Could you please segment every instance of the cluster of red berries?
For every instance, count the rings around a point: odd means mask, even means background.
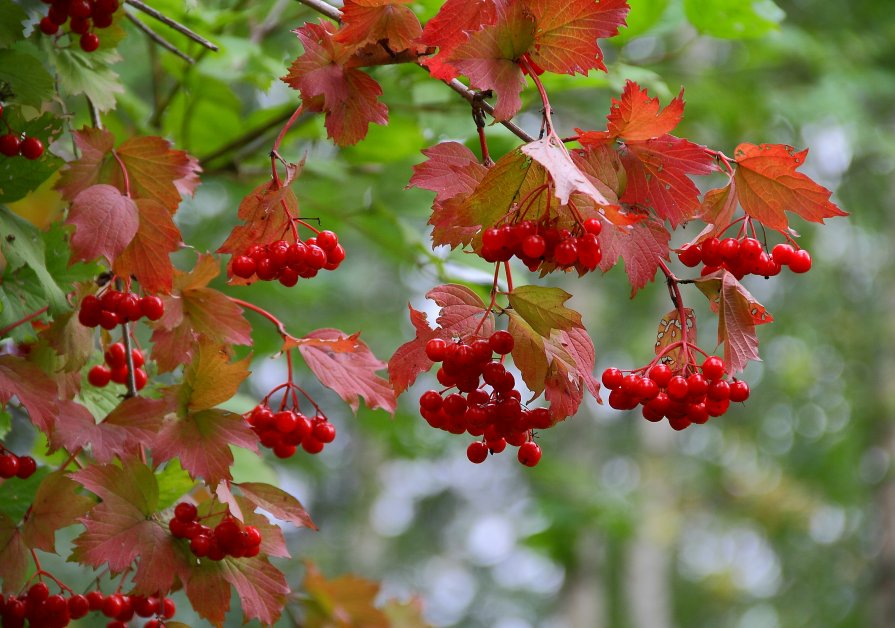
[[[164,314],[164,304],[161,298],[153,295],[138,297],[136,294],[109,289],[100,296],[88,295],[82,300],[78,314],[78,318],[82,325],[89,327],[101,326],[103,329],[110,330],[123,323],[136,321],[144,317],[152,321],[158,321]]]
[[[507,261],[514,256],[518,257],[533,273],[543,264],[552,264],[565,270],[576,265],[581,272],[595,271],[602,259],[602,253],[598,237],[602,229],[602,222],[596,218],[589,218],[583,224],[583,235],[577,236],[567,229],[558,229],[543,221],[537,222],[530,220],[486,229],[482,234],[481,257],[489,262]]]
[[[602,375],[602,383],[610,392],[608,402],[613,409],[630,410],[641,404],[643,417],[652,422],[658,422],[667,417],[672,428],[679,431],[693,424],[705,424],[710,417],[719,417],[727,411],[731,402],[743,402],[749,397],[749,385],[743,380],[728,381],[725,377],[725,364],[721,358],[712,355],[703,362],[700,372],[689,366],[675,374],[667,364],[659,363],[651,367],[645,376],[634,372],[626,374],[617,368],[607,368]]]
[[[212,561],[221,561],[228,555],[235,558],[246,557],[253,557],[259,554],[262,537],[260,531],[254,526],[243,526],[227,512],[222,521],[212,528],[199,523],[196,505],[186,502],[179,502],[175,508],[175,515],[169,523],[169,529],[175,538],[189,539],[191,552],[198,558],[208,557]]]
[[[29,137],[22,133],[15,133],[6,122],[7,133],[0,136],[0,154],[9,157],[22,156],[30,160],[35,160],[41,157],[44,151],[44,146],[40,139],[33,137]],[[3,116],[3,105],[0,105],[0,116]]]
[[[82,50],[89,53],[98,49],[100,42],[98,35],[92,29],[103,29],[112,25],[114,13],[119,9],[119,0],[43,0],[50,7],[47,15],[40,20],[39,27],[41,32],[47,35],[56,35],[60,28],[68,22],[68,30],[71,35],[80,35],[79,44]]]
[[[104,354],[105,365],[99,364],[92,367],[88,373],[88,382],[94,387],[105,387],[110,381],[119,384],[127,384],[129,372],[127,361],[127,352],[123,343],[117,342],[109,346]],[[138,349],[134,347],[131,351],[131,356],[134,368],[134,379],[137,391],[144,388],[148,380],[147,372],[141,368],[145,363],[144,354]]]
[[[529,409],[522,406],[520,392],[515,389],[515,377],[503,366],[502,359],[514,348],[514,338],[506,331],[500,330],[492,333],[489,338],[477,338],[469,342],[450,342],[435,337],[427,342],[425,350],[428,359],[441,364],[436,376],[439,382],[448,389],[442,392],[431,390],[424,392],[419,399],[421,416],[433,427],[457,434],[469,433],[484,440],[471,443],[466,451],[470,462],[483,463],[489,454],[501,453],[508,444],[519,448],[517,455],[519,462],[527,466],[535,466],[541,458],[541,449],[533,440],[533,429],[547,429],[553,424],[547,408]],[[458,392],[448,392],[455,387]],[[492,353],[500,356],[495,360]]]
[[[144,618],[151,618],[143,628],[159,628],[164,625],[164,620],[172,618],[177,610],[173,600],[156,596],[130,596],[116,593],[107,596],[98,591],[92,591],[85,595],[70,593],[67,599],[62,593],[51,595],[48,586],[42,581],[31,586],[24,594],[5,598],[0,594],[0,625],[4,628],[22,628],[26,621],[31,628],[64,628],[72,621],[85,617],[91,612],[99,612],[111,619],[106,628],[124,628],[135,615]]]
[[[285,459],[294,455],[299,444],[306,453],[314,454],[319,453],[336,438],[336,428],[323,416],[307,417],[296,409],[285,409],[275,412],[265,403],[261,403],[246,415],[246,419],[264,447],[271,448],[277,457]]]
[[[304,241],[298,240],[290,244],[284,240],[279,240],[265,246],[253,245],[243,254],[233,258],[231,268],[232,275],[244,279],[255,277],[264,281],[278,280],[283,286],[290,287],[295,286],[299,278],[313,278],[321,269],[331,271],[337,269],[346,256],[346,252],[339,242],[337,234],[327,229]]]
[[[792,245],[785,243],[777,244],[769,255],[759,240],[749,237],[739,239],[730,237],[720,240],[712,236],[699,244],[686,246],[679,251],[679,259],[685,266],[692,267],[703,264],[702,275],[709,274],[724,267],[739,280],[750,273],[767,277],[778,275],[783,266],[788,266],[793,273],[804,273],[811,269],[811,258],[809,252],[803,249],[796,250]]]
[[[6,449],[0,443],[0,479],[10,479],[15,477],[21,479],[26,479],[30,477],[35,473],[37,466],[35,459],[30,456],[18,456]]]

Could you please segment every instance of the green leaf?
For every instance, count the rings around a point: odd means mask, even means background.
[[[12,417],[10,413],[5,408],[0,410],[0,439],[5,438],[11,429],[12,423]]]
[[[9,100],[21,104],[39,108],[43,102],[51,99],[54,94],[54,81],[39,59],[30,54],[15,50],[0,50],[0,82],[7,83],[12,93]],[[0,21],[4,17],[0,13]],[[0,31],[0,38],[2,38],[2,31]]]
[[[6,47],[11,45],[22,38],[23,32],[23,23],[28,17],[24,10],[17,4],[11,0],[0,0],[0,47]],[[2,68],[3,63],[0,63],[0,68]]]
[[[508,296],[511,307],[536,331],[543,337],[549,337],[552,330],[566,330],[576,327],[582,327],[581,317],[579,313],[564,306],[564,304],[572,295],[562,289],[532,285],[515,288]]]
[[[0,203],[12,202],[20,199],[37,188],[48,178],[61,167],[63,161],[45,149],[43,156],[36,160],[0,158]],[[4,109],[4,117],[9,126],[19,132],[24,132],[27,136],[39,138],[45,146],[49,146],[62,131],[62,120],[49,113],[45,113],[39,117],[27,121],[22,117],[18,107],[9,107]]]
[[[622,28],[619,36],[621,40],[627,40],[637,36],[651,29],[662,17],[669,5],[669,0],[628,0],[631,9],[626,18],[627,25]],[[665,20],[662,20],[662,27],[666,26]]]
[[[0,251],[14,269],[23,266],[29,267],[36,275],[40,286],[49,304],[51,313],[55,313],[69,309],[64,293],[47,270],[44,245],[40,232],[33,226],[17,216],[4,207],[0,205]]]
[[[194,487],[196,483],[182,467],[178,459],[169,462],[162,471],[157,473],[156,477],[158,482],[159,494],[159,501],[158,506],[159,510],[163,510],[171,506]]]
[[[688,20],[702,33],[723,39],[742,39],[762,37],[772,30],[777,30],[785,14],[772,0],[744,0],[737,2],[726,0],[684,0],[684,7]]]
[[[26,480],[17,479],[5,482],[0,487],[0,512],[16,522],[20,521],[32,503],[37,492],[44,478],[50,473],[46,467],[39,467],[35,473]]]
[[[123,93],[124,89],[120,83],[118,75],[110,69],[109,65],[120,60],[118,53],[111,50],[100,50],[90,54],[84,54],[80,49],[66,48],[52,48],[50,53],[56,67],[61,91],[69,95],[83,94],[89,98],[99,112],[104,112],[114,109],[116,102],[116,94]]]

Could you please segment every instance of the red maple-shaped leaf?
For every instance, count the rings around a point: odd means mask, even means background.
[[[3,591],[12,594],[20,590],[26,579],[30,558],[28,549],[22,538],[22,534],[17,522],[0,512],[0,579],[3,583]]]
[[[57,400],[58,390],[55,381],[37,366],[21,357],[12,355],[2,355],[0,359],[0,405],[4,406],[14,397],[25,407],[32,423],[45,433],[50,433],[55,423],[59,412]]]
[[[81,152],[81,157],[67,165],[56,186],[67,200],[71,201],[86,188],[101,183],[111,185],[135,199],[150,199],[160,203],[173,213],[179,205],[182,195],[192,194],[199,183],[200,168],[196,159],[184,151],[173,149],[170,143],[163,138],[151,136],[130,138],[114,150],[114,137],[109,131],[85,128],[75,133],[75,141]],[[123,170],[127,170],[127,182]]]
[[[133,397],[124,400],[98,424],[88,410],[78,404],[71,404],[66,412],[60,415],[50,440],[53,447],[63,447],[71,452],[82,448],[89,449],[95,460],[103,464],[111,462],[115,457],[124,458],[140,452],[140,446],[152,442],[158,432],[164,417],[175,409],[170,400]]]
[[[657,138],[670,133],[682,119],[684,110],[683,91],[662,110],[658,98],[650,98],[646,89],[641,89],[637,83],[627,80],[620,101],[613,98],[608,119],[608,131],[611,136],[629,141]]]
[[[381,408],[393,414],[396,406],[395,394],[387,381],[375,373],[386,368],[386,364],[375,357],[366,344],[359,340],[359,333],[349,336],[336,329],[325,328],[314,331],[299,339],[288,340],[284,346],[285,351],[296,345],[307,365],[323,385],[333,390],[356,412],[362,397],[370,409]]]
[[[334,37],[337,42],[348,45],[360,46],[367,43],[383,43],[395,53],[412,47],[414,42],[423,33],[420,23],[414,12],[405,6],[411,0],[345,0],[342,9],[342,26]]]
[[[426,314],[409,307],[411,320],[416,330],[415,338],[399,347],[388,362],[390,382],[396,394],[400,394],[411,385],[419,374],[432,368],[433,362],[425,355],[425,344],[432,338],[436,337],[451,340],[458,338],[466,338],[475,333],[482,337],[488,337],[494,330],[494,316],[486,313],[486,306],[480,297],[467,287],[456,284],[447,284],[431,289],[425,297],[435,302],[441,309],[436,320],[437,328],[431,329]]]
[[[120,276],[135,276],[145,292],[153,293],[168,293],[172,289],[174,270],[169,255],[178,250],[181,243],[181,234],[174,222],[168,209],[160,203],[151,199],[137,199],[136,203],[139,217],[139,226],[136,235],[119,257],[115,260],[114,271]]]
[[[75,524],[95,503],[89,496],[78,493],[79,485],[67,477],[63,471],[57,471],[46,476],[41,483],[32,501],[32,505],[22,528],[23,539],[28,547],[48,552],[55,553],[55,531]]]
[[[85,189],[76,196],[71,206],[66,223],[75,227],[75,231],[71,238],[72,260],[92,261],[101,257],[111,265],[132,241],[139,227],[139,214],[137,206],[132,199],[121,193],[116,187],[105,184],[98,184]]]
[[[257,507],[266,511],[278,519],[289,522],[297,526],[310,528],[316,530],[317,526],[313,522],[305,509],[298,499],[279,488],[265,483],[245,482],[236,485],[245,498]]]
[[[646,219],[626,229],[620,228],[605,228],[600,236],[603,255],[600,268],[605,272],[612,268],[620,258],[624,261],[626,273],[632,286],[632,296],[640,289],[653,280],[659,267],[659,260],[668,259],[670,234],[662,224],[653,219]]]
[[[720,270],[697,280],[697,286],[709,299],[713,310],[717,313],[719,318],[718,333],[718,344],[724,344],[724,361],[729,374],[735,374],[743,370],[750,360],[760,360],[758,352],[758,341],[755,326],[774,321],[772,317],[765,309],[736,279],[733,275],[725,270]]]
[[[82,521],[86,529],[75,541],[71,559],[97,568],[107,563],[111,573],[119,573],[136,565],[133,575],[136,590],[145,594],[170,590],[176,577],[184,577],[188,572],[187,563],[166,526],[153,517],[158,505],[158,486],[155,476],[147,466],[137,460],[128,460],[122,465],[92,465],[71,475],[73,479],[102,499]]]
[[[509,324],[507,330],[514,339],[514,345],[511,354],[515,365],[520,371],[523,381],[533,394],[532,400],[544,392],[548,366],[548,361],[544,343],[544,337],[537,331],[517,312],[508,310]]]
[[[573,327],[567,330],[554,332],[544,344],[549,364],[545,381],[545,399],[550,402],[550,412],[554,422],[576,414],[586,391],[599,401],[599,391],[600,385],[593,375],[595,364],[595,351],[592,340],[582,327]]]
[[[499,4],[497,8],[497,19],[495,23],[471,34],[467,41],[457,46],[446,61],[468,77],[473,86],[483,90],[493,90],[497,98],[494,114],[495,121],[511,119],[522,108],[520,94],[525,85],[525,79],[518,61],[532,46],[535,40],[536,25],[532,15],[522,3],[517,1],[506,5]]]
[[[712,237],[719,237],[729,227],[738,206],[735,179],[731,178],[727,186],[710,190],[704,196],[700,211],[699,219],[708,224],[705,228],[691,243],[691,245]]]
[[[546,71],[570,74],[580,73],[585,74],[592,69],[607,70],[602,60],[603,55],[596,39],[612,37],[618,34],[619,27],[626,24],[625,19],[630,8],[625,0],[571,0],[560,7],[552,0],[526,0],[526,4],[537,25],[537,32],[530,56],[535,63]]]
[[[251,558],[235,558],[228,557],[221,561],[202,561],[191,569],[189,576],[184,582],[187,595],[193,607],[202,617],[218,627],[223,626],[226,613],[230,609],[231,585],[239,597],[246,621],[256,619],[265,625],[274,625],[279,618],[286,601],[289,588],[284,575],[262,555]]]
[[[157,324],[152,336],[153,347],[152,356],[161,372],[167,372],[191,360],[197,344],[203,338],[215,344],[251,345],[251,326],[242,314],[242,309],[219,291],[208,287],[208,283],[216,277],[220,271],[217,259],[209,255],[201,255],[190,273],[176,271],[173,283],[174,288],[170,296],[163,297],[166,312]]]
[[[437,192],[429,222],[433,227],[432,240],[435,245],[448,245],[453,248],[470,241],[480,229],[480,225],[465,225],[460,216],[464,210],[464,203],[488,172],[488,168],[479,163],[472,151],[457,142],[444,142],[422,151],[429,159],[414,167],[414,174],[411,178],[408,187],[413,186]]]
[[[831,192],[796,169],[804,163],[808,150],[797,151],[791,146],[775,144],[752,145],[743,143],[736,148],[735,155],[737,166],[735,176],[737,198],[747,214],[768,227],[783,231],[789,226],[785,212],[790,211],[809,221],[821,223],[827,218],[848,215],[829,200]]]
[[[336,26],[326,23],[308,23],[295,31],[304,46],[304,53],[293,62],[283,80],[292,87],[300,91],[303,103],[308,110],[325,112],[325,124],[329,137],[342,146],[354,144],[365,137],[369,123],[388,124],[387,106],[377,101],[382,92],[378,83],[362,71],[347,66],[355,47],[339,43],[332,38]]]
[[[562,205],[567,205],[572,194],[577,192],[589,196],[597,205],[606,206],[617,204],[615,199],[610,200],[580,171],[562,142],[558,137],[551,133],[543,139],[525,144],[521,147],[521,151],[542,165],[549,173],[553,181],[555,194]]]
[[[438,13],[424,25],[420,41],[427,46],[438,47],[438,54],[422,59],[422,64],[429,69],[433,77],[443,80],[450,80],[456,77],[460,72],[446,61],[458,45],[466,41],[471,33],[493,24],[497,20],[496,0],[448,0],[441,7]]]

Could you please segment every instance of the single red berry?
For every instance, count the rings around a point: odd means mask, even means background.
[[[313,269],[320,270],[327,264],[327,255],[325,251],[315,244],[307,246],[306,260],[308,265]]]
[[[60,594],[55,594],[49,596],[43,605],[44,610],[46,611],[48,615],[57,617],[68,614],[68,605],[66,599]]]
[[[774,261],[782,265],[788,265],[795,251],[794,247],[787,243],[779,243],[773,247],[771,255]]]
[[[312,437],[325,444],[333,442],[336,435],[336,430],[334,426],[327,421],[322,421],[313,426]]]
[[[578,257],[578,248],[574,239],[570,238],[559,243],[554,250],[553,257],[557,265],[562,266],[569,266],[575,263]]]
[[[327,262],[324,268],[328,270],[333,270],[339,266],[346,257],[346,252],[344,248],[341,244],[336,244],[331,250],[326,251],[327,257]]]
[[[660,363],[655,365],[649,370],[648,377],[657,383],[660,388],[666,387],[671,379],[673,374],[669,366],[663,363]]]
[[[710,380],[715,380],[719,379],[724,375],[725,369],[725,365],[722,359],[716,356],[710,356],[702,363],[702,372],[705,377]]]
[[[673,400],[681,401],[687,398],[689,391],[689,387],[687,381],[684,377],[678,375],[672,377],[669,381],[666,387],[669,398]]]
[[[339,243],[337,234],[329,230],[323,230],[318,233],[316,237],[316,242],[318,246],[328,253],[330,251]]]
[[[688,388],[688,397],[692,400],[698,399],[702,397],[707,393],[709,386],[708,382],[705,376],[699,373],[693,373],[687,378]]]
[[[27,592],[27,597],[28,601],[34,604],[46,601],[49,597],[49,588],[47,584],[43,582],[39,582],[32,585]]]
[[[110,370],[110,380],[115,383],[120,384],[126,384],[128,381],[128,376],[129,372],[126,366],[125,366],[115,368]]]
[[[603,226],[602,222],[599,218],[594,217],[586,219],[583,225],[585,233],[586,232],[597,236],[601,233]]]
[[[164,315],[164,303],[160,297],[152,295],[148,296],[144,296],[140,301],[140,307],[143,315],[151,321],[157,321]]]
[[[682,264],[688,267],[694,267],[698,265],[702,262],[702,253],[698,245],[687,245],[678,250],[678,256]]]
[[[95,11],[92,16],[93,24],[96,28],[101,29],[107,28],[113,23],[114,19],[113,15],[109,13],[100,13]]]
[[[523,241],[522,250],[526,257],[534,259],[539,259],[544,256],[546,249],[546,241],[542,236],[535,234],[529,236]]]
[[[740,257],[750,262],[755,262],[764,251],[760,241],[754,238],[748,237],[740,241],[739,253]]]
[[[174,515],[179,521],[188,522],[195,521],[198,513],[197,508],[194,504],[187,502],[179,502],[175,508]]]
[[[8,132],[7,134],[0,136],[0,153],[8,157],[12,157],[19,154],[20,144],[20,140],[18,136]]]
[[[501,355],[510,354],[514,347],[514,338],[510,333],[504,330],[499,330],[494,332],[493,332],[488,341],[491,349],[495,353]]]
[[[94,33],[88,33],[81,35],[79,42],[81,49],[85,52],[92,52],[98,49],[100,42],[99,37]]]
[[[69,27],[70,32],[75,34],[82,35],[87,34],[90,30],[92,23],[90,17],[73,17],[70,18]]]
[[[442,397],[436,390],[430,390],[423,393],[420,398],[419,402],[422,409],[434,412],[438,411],[442,406]]]
[[[233,275],[242,278],[247,279],[253,276],[256,270],[256,263],[254,259],[248,256],[243,255],[234,257],[231,268]]]
[[[293,431],[298,426],[298,418],[294,412],[286,410],[278,412],[274,414],[274,426],[279,432],[285,434]]]
[[[67,3],[55,2],[50,8],[47,16],[51,21],[60,26],[64,24],[68,19],[68,10]]]
[[[134,596],[132,599],[135,613],[139,616],[145,618],[151,617],[159,612],[161,605],[159,598],[154,597]]]
[[[226,518],[217,525],[214,529],[214,536],[220,544],[226,547],[234,544],[237,542],[241,530],[239,525],[234,519]]]
[[[175,538],[188,538],[189,535],[193,530],[192,522],[183,521],[173,517],[169,522],[168,526],[171,533]]]
[[[127,361],[126,357],[127,353],[124,344],[121,342],[116,342],[109,346],[104,353],[104,359],[110,368],[120,368],[127,365]]]
[[[39,28],[41,32],[47,35],[53,35],[57,33],[59,29],[59,24],[53,21],[50,17],[46,16],[41,19],[39,24]]]
[[[541,449],[534,441],[529,441],[522,444],[519,448],[517,456],[520,463],[529,467],[533,467],[537,465],[541,457]]]
[[[729,399],[730,395],[730,384],[725,380],[716,380],[710,385],[707,393],[708,399],[715,401],[724,401]]]
[[[730,264],[735,262],[738,258],[740,245],[739,240],[730,237],[720,241],[719,250],[722,260],[726,263]]]
[[[18,458],[18,469],[15,475],[20,479],[27,479],[36,472],[37,464],[34,458],[30,456],[23,456]]]
[[[144,370],[140,368],[136,368],[134,371],[134,378],[135,386],[137,390],[141,390],[145,387],[148,382],[148,375]]]
[[[8,479],[16,476],[19,468],[19,460],[14,454],[8,453],[0,455],[0,478]]]
[[[243,530],[244,535],[243,540],[247,547],[252,547],[260,545],[262,541],[262,536],[260,532],[256,527],[250,525],[246,525]]]
[[[731,402],[742,402],[748,399],[750,391],[748,383],[742,380],[738,380],[730,384],[730,391],[729,398]]]
[[[791,271],[799,274],[808,272],[810,270],[812,262],[811,257],[808,251],[804,249],[799,250],[794,252],[788,263],[788,265]]]
[[[90,384],[95,387],[105,387],[109,383],[111,376],[111,371],[107,366],[101,365],[95,365],[88,373],[87,379]]]
[[[68,9],[69,15],[73,17],[87,17],[91,15],[91,3],[86,0],[72,0],[69,4]]]
[[[130,351],[134,368],[139,368],[145,364],[145,359],[144,355],[141,350],[134,348]]]
[[[174,616],[176,612],[176,608],[175,604],[173,600],[169,598],[165,598],[162,603],[162,617],[166,619],[170,619]]]
[[[162,628],[162,626],[161,622],[157,619],[151,619],[145,623],[143,628]]]
[[[712,267],[719,266],[722,262],[722,257],[720,247],[720,240],[715,237],[704,240],[700,245],[700,249],[703,263],[708,267]]]
[[[143,315],[140,306],[140,300],[138,296],[132,293],[128,293],[116,304],[115,311],[127,320],[132,321],[138,321]]]
[[[321,452],[324,448],[324,443],[318,440],[312,436],[308,436],[301,441],[301,446],[307,453],[312,454],[316,454]]]
[[[208,536],[204,534],[200,534],[190,539],[190,550],[197,558],[202,558],[208,555],[212,545],[212,539]]]
[[[93,590],[87,593],[86,596],[91,611],[100,611],[102,607],[105,597],[102,592]]]
[[[446,356],[448,344],[444,339],[438,338],[433,338],[428,341],[425,347],[425,351],[428,358],[434,362],[442,362]]]
[[[118,0],[95,0],[94,11],[100,13],[111,14],[118,10],[119,4]]]
[[[601,380],[604,386],[609,389],[612,390],[619,388],[623,382],[624,376],[621,370],[613,367],[612,368],[608,368],[603,372]]]
[[[68,608],[70,619],[79,619],[85,617],[90,610],[90,604],[87,597],[79,594],[74,594],[68,600]]]
[[[472,463],[479,464],[485,461],[489,453],[488,447],[484,441],[476,441],[468,445],[467,452],[467,457]]]
[[[282,442],[276,444],[273,448],[273,452],[278,458],[283,459],[287,459],[291,457],[295,454],[298,446]]]

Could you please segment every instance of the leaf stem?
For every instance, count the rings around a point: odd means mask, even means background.
[[[544,109],[544,119],[546,126],[547,135],[555,135],[552,119],[552,111],[547,92],[529,60],[527,54],[520,59],[520,65],[527,70],[529,76],[535,85],[539,93]]]
[[[693,361],[693,357],[691,353],[691,343],[688,337],[687,317],[685,308],[679,285],[680,281],[671,271],[663,259],[659,258],[658,263],[660,268],[666,277],[666,282],[670,297],[674,306],[677,310],[679,319],[681,326],[681,343],[683,358],[683,366],[686,367],[689,361]]]
[[[129,177],[126,166],[123,161],[120,157],[117,151],[113,149],[111,153],[120,167],[123,176],[125,188],[125,194],[129,197],[131,197],[131,190]]]
[[[4,338],[10,332],[17,327],[29,322],[34,319],[42,315],[48,311],[49,306],[46,306],[0,329],[0,338]]]
[[[276,316],[264,309],[249,302],[230,296],[226,296],[230,301],[240,306],[250,310],[260,315],[268,320],[275,325],[277,331],[285,341],[294,338],[289,334],[284,325]]]

